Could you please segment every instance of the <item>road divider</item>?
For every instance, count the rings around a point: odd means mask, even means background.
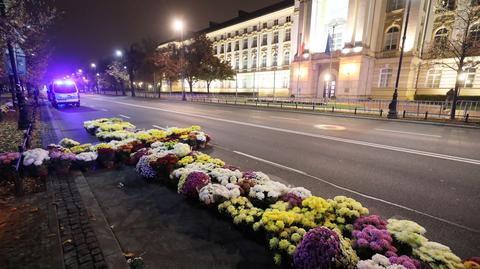
[[[149,106],[133,104],[124,102],[105,100],[101,101],[134,107],[153,110],[161,111],[190,117],[201,118],[234,124],[259,128],[274,131],[316,138],[333,141],[362,146],[398,152],[422,156],[446,160],[470,164],[476,165],[480,165],[480,160],[449,155],[431,152],[412,149],[369,142],[337,137],[293,130],[263,125],[252,123],[226,119],[210,116],[165,109]]]

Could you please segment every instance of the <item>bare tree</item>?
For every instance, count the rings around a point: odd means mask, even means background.
[[[114,61],[113,63],[109,65],[106,71],[107,75],[108,74],[115,79],[116,83],[120,85],[122,91],[122,95],[126,95],[125,91],[125,87],[124,84],[128,81],[130,77],[128,72],[124,67],[122,63],[118,61]]]
[[[155,67],[155,71],[159,76],[159,99],[160,97],[164,79],[169,82],[178,80],[180,76],[180,68],[179,64],[177,60],[178,56],[178,50],[176,46],[172,44],[165,48],[160,49],[156,51],[152,57]]]
[[[480,62],[479,60],[472,57],[480,55],[480,1],[464,0],[457,1],[437,0],[435,12],[439,16],[437,20],[443,23],[441,27],[436,30],[433,41],[427,49],[425,56],[430,60],[429,65],[442,66],[450,69],[456,72],[456,79],[454,91],[453,101],[450,118],[455,120],[456,108],[456,103],[458,99],[459,90],[464,84],[468,70],[477,66]]]

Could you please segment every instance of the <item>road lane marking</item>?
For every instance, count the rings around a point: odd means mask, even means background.
[[[130,119],[131,117],[121,114],[118,115],[123,118]]]
[[[480,165],[480,160],[461,157],[424,151],[399,147],[380,144],[363,141],[318,134],[286,129],[262,125],[246,122],[224,119],[205,115],[201,115],[193,113],[189,113],[177,111],[148,106],[132,104],[124,102],[105,100],[104,101],[129,106],[160,111],[176,114],[192,117],[201,118],[223,122],[240,125],[254,127],[269,130],[304,136],[345,143],[387,150],[435,158],[471,164]]]
[[[167,130],[168,129],[157,125],[152,125],[152,127],[163,130]]]
[[[101,109],[101,111],[108,112],[108,110],[106,109]]]
[[[319,125],[314,125],[314,127],[320,129],[324,130],[337,131],[345,130],[346,128],[343,126],[335,125],[331,125],[317,124]]]
[[[241,152],[237,151],[232,151],[235,153],[264,163],[300,174],[314,179],[338,189],[355,194],[364,198],[387,204],[396,207],[424,216],[464,229],[476,233],[480,233],[480,231],[470,227],[450,221],[446,219],[423,212],[403,205],[392,202],[379,198],[350,189],[336,184],[324,179],[309,174],[303,171],[293,168],[258,157]]]
[[[443,136],[438,135],[434,135],[421,133],[412,132],[400,131],[395,130],[383,129],[378,128],[374,130],[385,132],[397,133],[401,134],[414,135],[422,136],[431,137],[441,138]]]
[[[300,119],[286,117],[274,116],[270,116],[268,117],[276,119],[291,120],[297,121]]]

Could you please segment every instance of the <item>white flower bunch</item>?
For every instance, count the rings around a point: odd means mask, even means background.
[[[210,183],[202,188],[199,192],[199,197],[200,201],[207,205],[225,201],[240,196],[240,191],[238,186],[234,184],[227,184],[227,187],[220,184],[214,184]]]
[[[29,166],[33,164],[33,165],[38,166],[42,165],[44,162],[50,160],[49,153],[49,152],[43,149],[39,148],[34,148],[36,149],[29,150],[24,152],[23,154],[24,158],[23,163],[24,166]]]
[[[460,269],[464,268],[461,259],[452,252],[450,248],[446,246],[436,242],[425,242],[418,248],[413,248],[413,255],[419,259],[427,263],[434,269],[441,269],[445,268],[454,269]]]
[[[269,177],[269,176],[262,172],[253,172],[254,176],[251,180],[256,184],[264,184],[272,180]]]
[[[249,196],[253,198],[256,198],[260,200],[264,200],[266,198],[277,199],[281,196],[287,193],[288,193],[289,189],[288,187],[281,183],[274,181],[269,181],[262,184],[258,184],[254,186],[250,189]]]
[[[184,174],[188,174],[192,171],[186,168],[177,168],[179,169],[175,169],[170,175],[170,179],[174,179],[179,180]]]
[[[414,248],[417,248],[427,241],[429,240],[423,236],[426,232],[425,228],[421,226],[415,222],[407,220],[398,220],[393,218],[388,220],[387,228],[390,233],[400,242],[407,244]]]
[[[206,135],[204,132],[196,132],[196,140],[204,142],[207,140]]]
[[[391,264],[388,258],[384,256],[379,254],[375,254],[370,260],[363,260],[358,262],[357,265],[357,269],[406,269],[403,265]]]
[[[307,188],[301,187],[294,187],[289,190],[288,193],[291,193],[295,195],[303,200],[304,199],[312,196],[312,195],[311,191],[306,189]]]
[[[176,143],[173,148],[173,152],[180,158],[181,158],[189,154],[190,154],[191,150],[190,146],[186,144],[182,143]]]
[[[209,174],[212,179],[214,179],[221,184],[225,186],[229,183],[236,183],[242,180],[242,174],[243,173],[238,170],[233,171],[229,169],[220,168],[216,168],[209,173]]]
[[[155,142],[151,144],[151,148],[157,148],[164,147],[164,143],[159,141]]]
[[[95,161],[97,159],[98,155],[96,152],[84,152],[76,155],[76,160],[79,161],[88,162]]]
[[[149,163],[150,163],[150,159],[149,156],[142,156],[136,166],[136,172],[146,179],[152,179],[156,177],[156,173],[151,167]]]
[[[63,138],[59,143],[59,145],[65,148],[69,148],[80,145],[80,143],[72,139],[67,138]]]
[[[195,162],[185,166],[185,168],[186,168],[193,171],[199,171],[204,172],[208,174],[215,169],[219,167],[218,166],[212,163],[207,163],[203,164],[201,163]]]

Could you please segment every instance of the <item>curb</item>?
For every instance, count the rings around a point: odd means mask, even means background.
[[[106,218],[87,182],[85,178],[81,172],[74,172],[73,174],[74,180],[86,209],[90,218],[90,223],[97,238],[101,250],[108,268],[123,269],[129,269],[129,267],[124,256],[119,243],[110,227]]]

